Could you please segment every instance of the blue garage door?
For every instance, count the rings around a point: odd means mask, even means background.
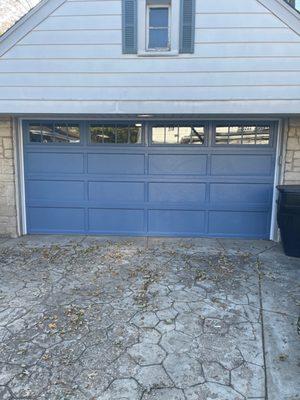
[[[147,124],[125,122],[35,121],[24,122],[24,145],[27,227],[28,233],[63,233],[188,236],[221,236],[263,238],[269,238],[273,188],[276,140],[275,135],[276,125],[266,122],[175,122]]]

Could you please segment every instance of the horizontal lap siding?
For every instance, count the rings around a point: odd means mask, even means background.
[[[100,63],[98,59],[91,59],[87,61],[82,59],[73,60],[72,62],[67,62],[63,59],[37,59],[33,62],[32,60],[6,60],[4,59],[0,61],[0,73],[21,73],[21,72],[34,74],[38,71],[40,73],[52,73],[54,78],[58,73],[117,73],[121,74],[126,73],[177,73],[189,75],[190,73],[205,72],[208,74],[215,72],[221,73],[226,72],[282,72],[287,74],[291,71],[300,71],[300,57],[289,59],[283,58],[279,60],[275,58],[270,59],[265,57],[257,58],[222,59],[222,62],[218,62],[214,59],[209,59],[193,58],[191,63],[191,58],[171,58],[167,60],[167,69],[166,67],[166,58],[157,59],[147,58],[136,58],[133,62],[131,57],[126,58],[110,60],[102,59]],[[278,84],[282,83],[278,80]]]
[[[176,101],[179,97],[181,101],[204,100],[231,100],[233,98],[237,100],[244,100],[246,96],[249,99],[255,100],[260,98],[265,99],[299,99],[299,87],[289,87],[288,93],[285,86],[279,86],[275,87],[269,86],[253,87],[247,86],[231,87],[230,90],[224,90],[224,87],[210,87],[208,90],[207,87],[168,87],[168,90],[162,90],[162,86],[156,87],[147,87],[147,100],[152,101],[157,100]],[[2,97],[11,100],[23,99],[40,100],[46,99],[51,100],[101,100],[105,101],[110,100],[129,101],[140,100],[143,89],[139,87],[106,87],[102,90],[98,87],[70,87],[66,90],[60,90],[61,85],[56,87],[11,87],[7,90],[3,89]]]
[[[30,75],[30,87],[43,87],[43,88],[56,86],[65,87],[129,87],[200,87],[257,86],[277,86],[279,81],[283,85],[300,85],[300,74],[298,71],[282,72],[274,72],[271,74],[268,72],[251,72],[192,72],[188,74],[176,72],[164,72],[162,82],[162,72],[118,73],[100,73],[69,73],[42,73]],[[27,87],[26,82],[29,74],[3,73],[0,76],[0,87],[9,86],[18,86]]]
[[[75,1],[69,0],[65,5],[54,12],[53,15],[90,15],[90,9],[93,8],[93,14],[121,14],[121,5],[119,0],[79,0]],[[210,0],[209,2],[201,1],[196,1],[196,12],[199,13],[240,13],[264,13],[266,12],[265,8],[254,1],[223,0]]]
[[[245,41],[258,43],[271,42],[269,43],[280,42],[299,43],[299,38],[287,28],[272,28],[268,29],[258,28],[247,28],[243,29],[237,28],[221,29],[207,29],[197,28],[195,34],[195,43],[203,44],[208,43],[244,43]],[[58,45],[99,44],[117,44],[121,45],[122,35],[121,29],[104,30],[96,29],[94,30],[87,30],[75,31],[71,30],[51,31],[44,31],[36,30],[27,35],[22,41],[22,45],[44,45],[45,43]]]
[[[51,15],[56,16],[73,16],[97,15],[95,14],[104,15],[121,15],[121,2],[118,0],[103,0],[101,1],[83,1],[75,2],[69,1],[65,3],[63,7],[60,7]]]
[[[119,58],[123,56],[121,50],[121,45],[107,44],[89,45],[45,45],[19,45],[12,49],[8,58],[21,59],[67,59],[75,59],[79,58],[84,59]],[[206,58],[215,58],[220,59],[224,58],[259,57],[299,57],[300,51],[300,42],[298,43],[274,43],[265,48],[261,44],[253,43],[243,43],[201,44],[195,44],[195,57]],[[191,56],[191,62],[194,59]],[[166,58],[164,63],[167,63]]]
[[[196,29],[201,28],[219,29],[220,28],[280,28],[285,26],[282,22],[271,14],[253,14],[249,15],[243,14],[197,14],[195,23]],[[91,10],[91,15],[85,16],[50,16],[38,26],[38,30],[52,30],[56,31],[61,29],[70,30],[108,29],[120,29],[121,25],[121,15],[94,15]]]
[[[103,102],[105,112],[116,112],[131,108],[144,113],[146,102],[164,102],[163,113],[175,110],[173,103],[178,101],[213,102],[221,101],[244,102],[244,107],[239,112],[258,112],[246,101],[300,101],[300,37],[256,0],[224,0],[196,1],[195,53],[191,55],[184,54],[169,58],[161,57],[149,58],[122,54],[121,0],[69,0],[56,10],[2,57],[0,65],[0,108],[8,112],[11,102],[19,100],[15,105],[24,111],[26,100],[30,109],[36,100],[39,108],[42,100],[50,102],[54,100],[70,102],[68,112],[74,109],[74,101],[96,102],[98,108]],[[83,107],[83,112],[95,112],[88,104]],[[217,109],[211,104],[214,112],[225,112],[223,107]],[[47,113],[56,108],[48,105]],[[150,105],[146,110],[154,112]]]

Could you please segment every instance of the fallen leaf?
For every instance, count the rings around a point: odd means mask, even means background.
[[[57,324],[54,322],[52,322],[48,324],[48,327],[53,330],[56,329],[57,329]]]

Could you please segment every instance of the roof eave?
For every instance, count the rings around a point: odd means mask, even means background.
[[[261,4],[278,18],[285,24],[289,27],[297,34],[300,36],[300,13],[296,10],[290,5],[285,2],[285,0],[256,0]]]
[[[0,57],[16,44],[20,40],[29,32],[33,29],[66,1],[67,0],[43,0],[33,8],[19,20],[9,29],[2,35],[0,37]]]

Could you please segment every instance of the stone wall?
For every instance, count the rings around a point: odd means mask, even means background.
[[[13,145],[12,124],[11,119],[0,117],[0,236],[8,236],[15,237],[17,234],[17,220],[15,194],[15,177],[14,158]]]
[[[285,162],[284,171],[284,184],[300,184],[300,118],[293,118],[289,120],[288,137],[287,142]]]

